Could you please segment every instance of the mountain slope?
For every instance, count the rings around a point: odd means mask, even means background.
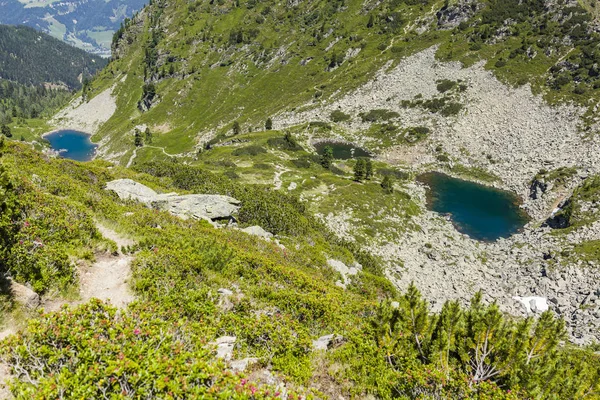
[[[63,85],[72,90],[81,87],[82,78],[92,76],[106,65],[106,60],[97,56],[91,55],[82,50],[75,48],[45,34],[38,32],[31,28],[22,26],[16,27],[5,25],[0,25],[0,79],[10,80],[27,85],[37,85],[46,84]]]
[[[12,25],[26,25],[49,34],[72,45],[92,53],[106,57],[110,56],[110,48],[112,35],[126,18],[129,18],[147,2],[143,0],[118,0],[100,1],[96,0],[88,1],[53,1],[5,0],[0,5],[0,23]]]
[[[79,307],[35,316],[24,330],[0,343],[0,362],[9,365],[15,398],[138,397],[275,398],[400,398],[413,397],[521,399],[536,396],[543,398],[598,398],[600,366],[593,349],[559,345],[565,326],[548,311],[538,320],[504,318],[495,304],[487,304],[476,294],[469,308],[452,301],[446,304],[440,315],[429,314],[427,302],[414,287],[399,295],[381,275],[376,260],[327,232],[293,196],[260,186],[240,184],[223,175],[175,162],[142,163],[133,171],[98,161],[85,164],[49,158],[20,143],[2,144],[1,199],[4,211],[0,226],[1,268],[20,282],[28,282],[47,300],[61,287],[73,296],[81,274],[98,260],[120,253],[133,259],[130,284],[137,301],[122,310],[95,300]],[[249,234],[231,226],[215,227],[203,220],[183,219],[135,201],[121,200],[106,188],[107,182],[125,178],[141,182],[162,193],[216,193],[234,195],[242,202],[237,218],[241,227],[259,223],[276,233],[277,241]],[[98,221],[129,239],[129,245],[120,249],[98,231]],[[5,308],[16,300],[9,292],[2,292]]]
[[[116,37],[115,56],[118,60],[106,71],[102,85],[124,79],[116,88],[121,91],[119,112],[100,134],[116,149],[122,150],[124,143],[117,137],[132,129],[127,124],[131,118],[138,124],[172,127],[163,144],[171,152],[192,151],[218,134],[226,133],[236,119],[246,128],[260,129],[267,117],[286,111],[317,107],[368,81],[389,61],[393,66],[406,56],[434,45],[438,45],[437,58],[447,61],[459,60],[469,66],[480,60],[502,81],[518,87],[528,83],[549,102],[572,101],[589,107],[597,101],[598,34],[594,32],[589,14],[574,2],[559,4],[552,1],[504,2],[490,1],[446,2],[439,1],[327,2],[313,0],[284,5],[274,2],[197,2],[189,5],[182,2],[156,3],[147,8]],[[591,109],[586,124],[594,127]]]
[[[600,214],[591,201],[580,205],[586,216],[579,224],[553,223],[555,217],[569,214],[576,194],[600,173],[600,145],[598,108],[600,40],[593,17],[575,1],[367,1],[311,2],[154,2],[115,35],[114,60],[92,85],[91,97],[115,100],[105,124],[90,131],[100,145],[98,156],[129,167],[150,160],[177,160],[215,170],[246,183],[262,183],[298,195],[318,218],[340,237],[360,244],[384,260],[387,276],[402,290],[414,280],[439,312],[446,299],[457,299],[465,305],[475,290],[482,289],[505,311],[519,316],[524,310],[514,297],[544,296],[567,322],[571,341],[585,344],[599,339],[600,323],[597,284],[600,274],[594,266],[600,237]],[[427,209],[425,186],[413,181],[418,174],[434,170],[505,189],[517,194],[533,220],[519,233],[494,243],[476,241],[458,232],[449,221]],[[355,159],[321,164],[314,144],[324,140],[344,141],[362,147],[376,157],[374,181],[358,184],[352,182]],[[387,176],[397,180],[394,193],[382,199],[380,183]]]

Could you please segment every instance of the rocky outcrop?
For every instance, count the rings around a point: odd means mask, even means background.
[[[340,261],[332,259],[328,259],[327,262],[328,266],[338,272],[342,275],[342,281],[337,281],[336,285],[345,289],[347,285],[351,282],[349,277],[356,275],[362,268],[361,264],[356,263],[353,267],[348,267],[347,265]]]
[[[327,350],[331,348],[337,347],[344,343],[345,341],[344,337],[336,334],[330,334],[321,337],[316,340],[312,343],[313,350],[317,351],[322,350]]]
[[[529,197],[530,199],[535,200],[541,198],[548,188],[548,184],[543,181],[538,179],[534,179],[532,183],[531,182]]]
[[[542,225],[544,227],[549,227],[553,229],[563,229],[569,227],[572,211],[572,200],[568,199],[562,204],[558,206],[556,210],[553,211],[551,215]]]
[[[452,29],[458,26],[462,22],[468,21],[475,13],[478,9],[478,2],[470,0],[461,0],[453,4],[448,4],[443,7],[437,12],[438,26],[442,29]]]
[[[546,311],[550,308],[547,303],[547,299],[544,297],[534,296],[526,297],[514,296],[513,298],[522,304],[528,314],[533,313],[538,314]]]
[[[159,194],[152,189],[142,184],[129,179],[120,179],[106,183],[106,189],[115,192],[121,200],[135,200],[143,203],[147,206],[167,211],[176,216],[185,219],[189,218],[210,220],[233,219],[240,207],[240,202],[232,197],[219,195],[197,194],[179,195],[174,193],[166,194]]]
[[[39,295],[29,288],[10,279],[10,289],[15,301],[20,304],[21,304],[30,309],[34,309],[38,307],[40,303],[40,299]]]
[[[251,226],[240,230],[250,235],[261,237],[267,239],[273,238],[273,234],[264,230],[262,227],[258,226]]]
[[[115,192],[121,200],[135,200],[143,203],[149,205],[156,200],[158,193],[152,189],[142,184],[129,179],[120,179],[106,183],[106,189]]]
[[[223,336],[218,338],[210,344],[216,345],[216,357],[222,359],[226,361],[230,361],[232,357],[235,345],[237,338],[234,336]]]

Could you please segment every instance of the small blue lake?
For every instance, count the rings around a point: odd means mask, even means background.
[[[52,149],[58,151],[61,157],[78,161],[88,161],[92,159],[96,151],[97,145],[92,143],[90,139],[90,135],[82,132],[71,130],[61,130],[45,136],[44,138],[50,142]]]
[[[464,233],[474,239],[482,241],[494,241],[500,238],[505,238],[520,231],[529,220],[528,215],[519,207],[520,199],[512,193],[476,183],[454,178],[441,173],[433,172],[420,175],[417,179],[428,186],[427,193],[427,209],[440,213],[448,215],[453,224],[459,232]]]
[[[323,141],[313,144],[318,154],[322,155],[326,147],[331,147],[333,151],[333,158],[338,159],[344,160],[359,157],[371,157],[371,154],[365,150],[350,143],[331,141]]]

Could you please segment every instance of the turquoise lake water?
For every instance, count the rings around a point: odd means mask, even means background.
[[[79,161],[88,161],[92,159],[95,153],[97,146],[91,142],[89,134],[72,130],[60,130],[44,137],[50,142],[52,149],[58,151],[61,157]]]
[[[344,160],[359,157],[371,157],[371,154],[365,150],[352,144],[348,143],[329,141],[325,141],[323,142],[315,143],[314,146],[318,154],[322,155],[324,150],[326,146],[332,147],[333,151],[333,155],[335,159],[340,159]]]
[[[419,176],[417,180],[429,186],[427,193],[427,208],[438,213],[447,214],[459,232],[464,233],[477,240],[484,241],[494,241],[500,238],[506,238],[522,229],[529,219],[526,213],[519,207],[520,201],[518,197],[511,193],[476,183],[454,178],[441,173],[431,172]]]

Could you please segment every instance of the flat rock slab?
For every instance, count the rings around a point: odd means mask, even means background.
[[[243,232],[247,233],[247,234],[256,236],[261,237],[267,239],[271,238],[275,235],[269,232],[264,230],[262,227],[258,226],[251,226],[240,230]]]
[[[190,218],[211,220],[232,218],[235,213],[240,209],[241,202],[229,196],[205,194],[199,194],[179,195],[174,193],[164,194],[159,194],[152,189],[142,184],[129,179],[120,179],[106,183],[106,190],[114,191],[121,200],[135,200],[144,204],[149,207],[165,210],[178,217],[185,219]]]
[[[237,338],[234,336],[223,336],[216,339],[212,344],[217,346],[217,352],[216,357],[227,361],[231,360],[233,352]]]
[[[183,218],[205,219],[207,218],[212,220],[216,219],[229,218],[239,210],[240,202],[232,197],[219,195],[194,194],[188,195],[158,195],[157,200],[153,204],[158,206],[158,208],[166,210],[176,216]]]
[[[158,193],[152,189],[142,184],[129,179],[120,179],[106,183],[106,190],[110,190],[115,192],[121,200],[135,200],[143,203],[149,205],[156,200]]]

